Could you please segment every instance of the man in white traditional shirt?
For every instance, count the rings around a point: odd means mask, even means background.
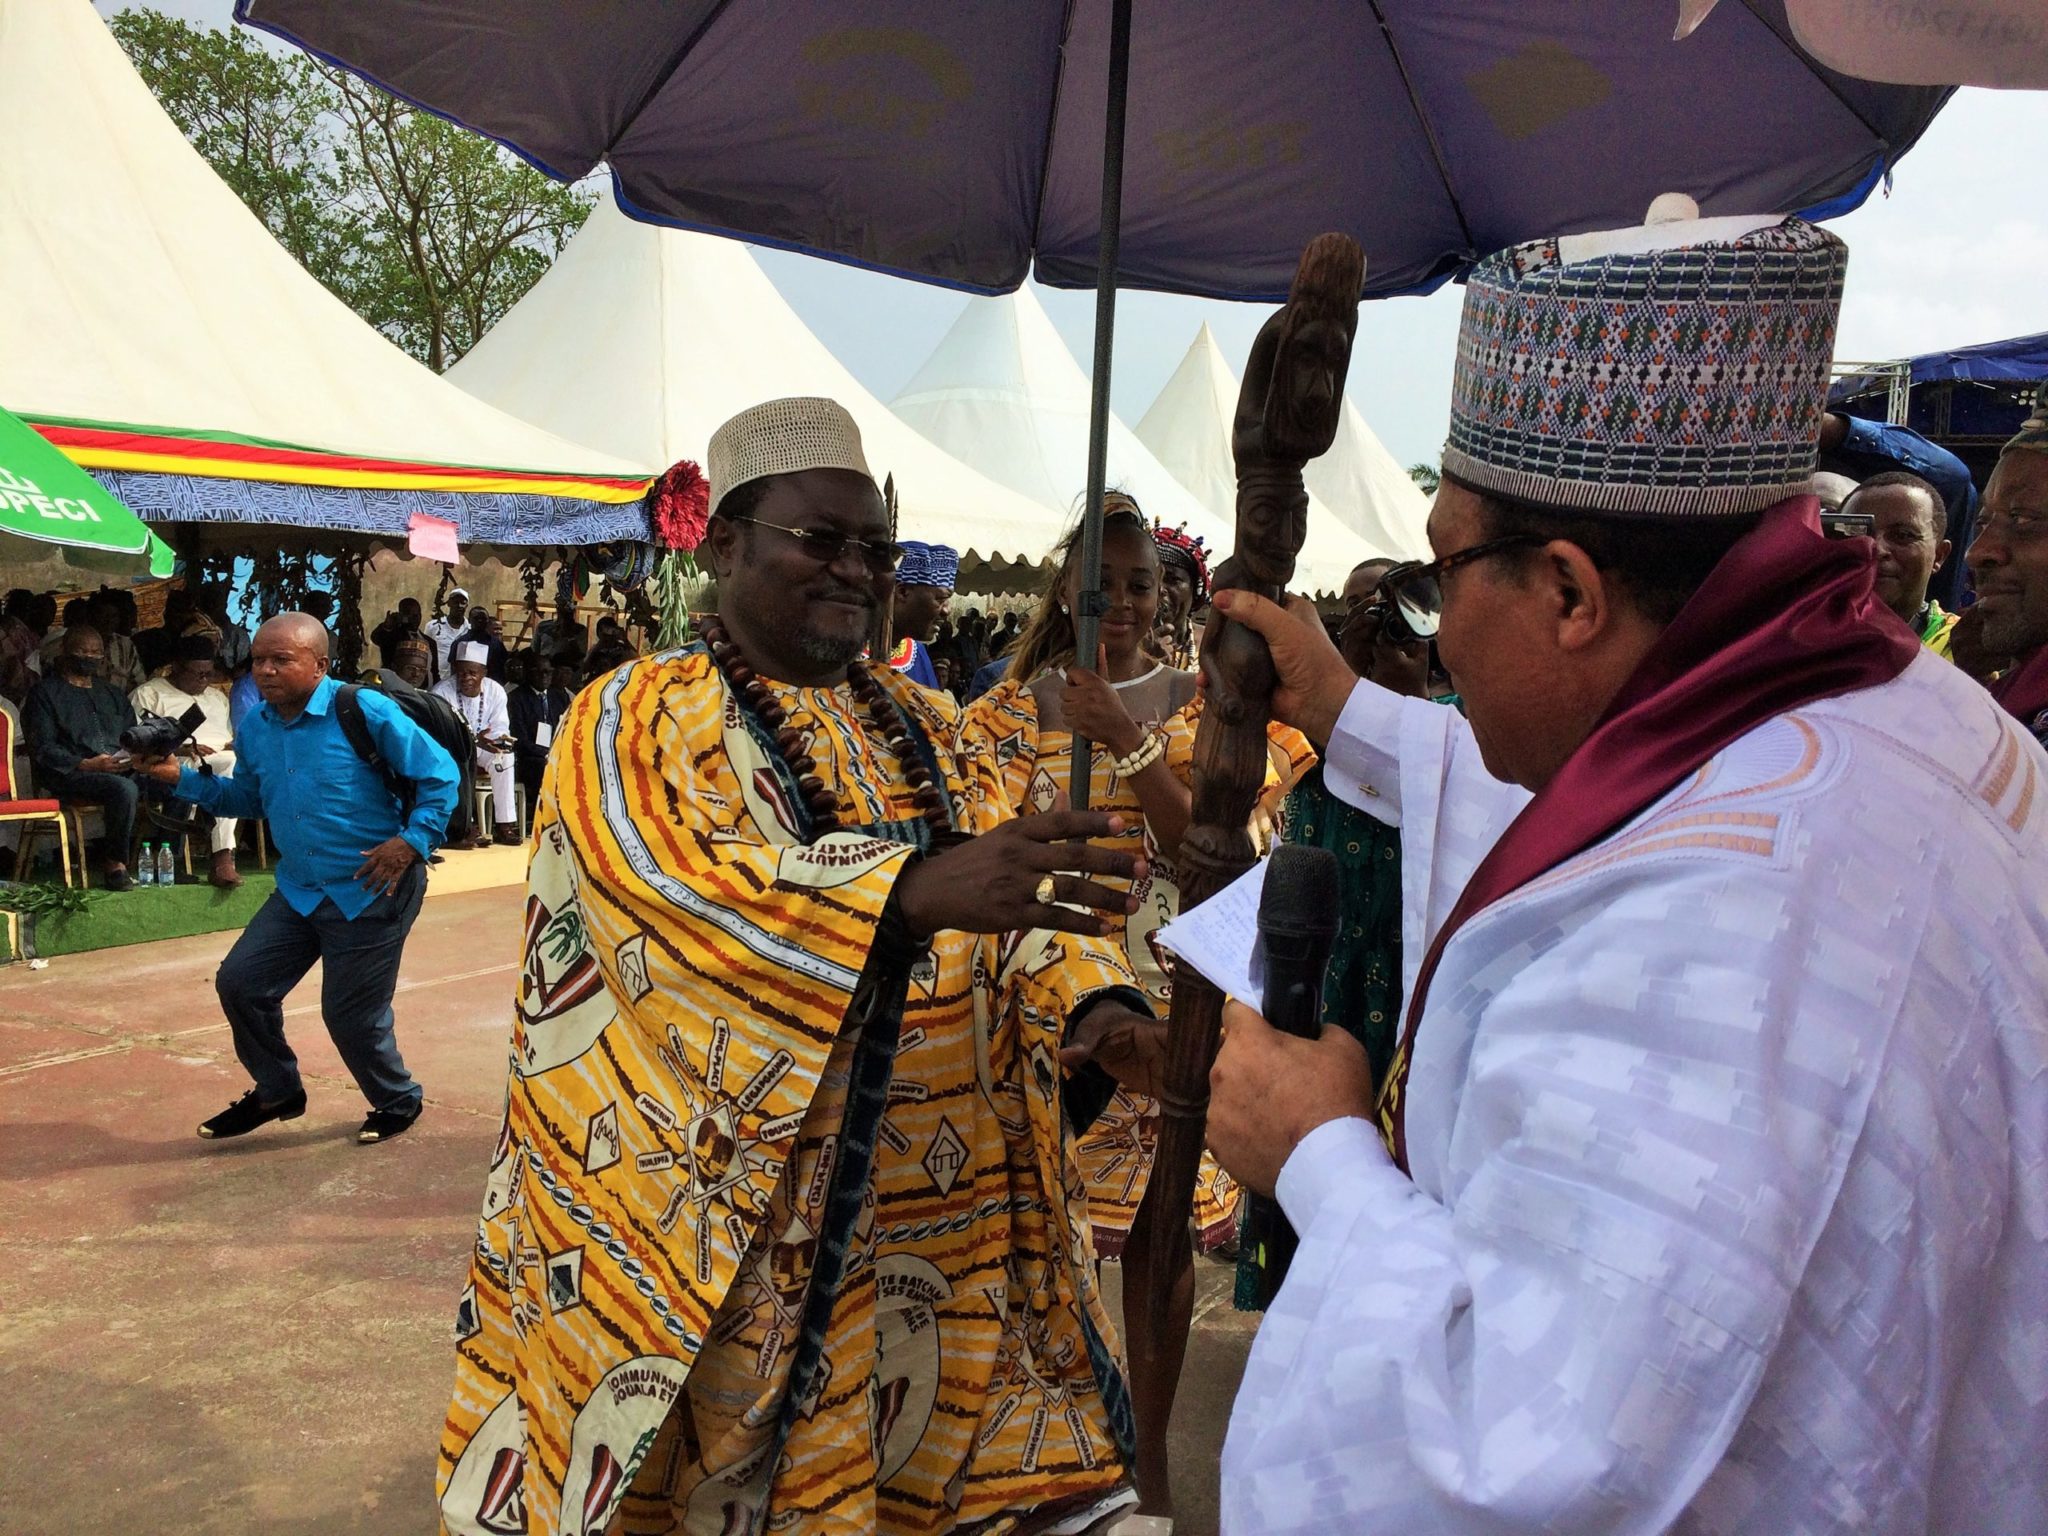
[[[476,741],[476,767],[489,777],[495,824],[495,841],[506,845],[520,842],[515,792],[515,743],[511,731],[507,696],[503,686],[486,676],[487,650],[482,643],[462,640],[454,646],[451,663],[453,675],[436,684],[433,691],[450,702],[469,727]],[[487,840],[479,828],[470,846],[483,847]]]
[[[1224,1531],[1286,1533],[1916,1533],[2022,1536],[2048,1527],[2048,828],[2048,755],[1979,688],[1932,654],[1875,598],[1868,541],[1822,539],[1806,488],[1824,398],[1846,251],[1825,231],[1776,218],[1679,223],[1523,245],[1483,262],[1468,286],[1430,566],[1388,572],[1382,590],[1439,649],[1470,718],[1354,680],[1317,623],[1240,592],[1215,606],[1269,638],[1280,677],[1276,712],[1326,745],[1328,786],[1401,829],[1408,1021],[1383,1083],[1341,1030],[1297,1041],[1234,1005],[1211,1081],[1210,1146],[1240,1180],[1278,1194],[1302,1246],[1253,1347],[1222,1461]]]
[[[437,684],[451,680],[452,648],[465,637],[469,628],[469,598],[465,588],[450,588],[444,600],[445,616],[438,616],[428,621],[423,631],[434,648],[433,678]]]
[[[204,719],[181,751],[181,756],[206,764],[216,777],[232,777],[235,764],[228,694],[214,685],[216,678],[214,637],[200,633],[179,638],[174,661],[163,675],[148,679],[130,693],[130,702],[139,717],[146,713],[177,720],[195,705],[203,711]],[[212,862],[209,878],[214,886],[229,890],[242,884],[235,862],[236,817],[216,816],[210,835]]]

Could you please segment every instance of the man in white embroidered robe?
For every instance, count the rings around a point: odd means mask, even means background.
[[[1223,1457],[1224,1530],[1276,1533],[2037,1532],[2048,1528],[2048,1241],[2048,756],[1957,670],[1926,654],[1871,595],[1868,551],[1820,540],[1797,490],[1823,397],[1839,274],[1825,271],[1828,236],[1761,219],[1739,233],[1697,226],[1520,248],[1484,265],[1469,290],[1446,480],[1430,522],[1438,562],[1406,582],[1404,611],[1436,636],[1471,720],[1352,680],[1317,628],[1239,593],[1216,606],[1269,637],[1282,679],[1275,710],[1323,742],[1331,789],[1401,828],[1410,1028],[1384,1085],[1345,1036],[1296,1042],[1235,1007],[1212,1081],[1211,1146],[1241,1180],[1277,1193],[1303,1242],[1255,1344]],[[1543,414],[1529,394],[1585,374],[1588,338],[1638,337],[1642,306],[1676,318],[1678,342],[1624,344],[1601,367],[1638,393],[1639,415]],[[1605,325],[1554,332],[1517,321],[1563,299],[1616,310]],[[1748,377],[1755,409],[1719,414],[1701,379]],[[1691,400],[1660,416],[1660,383]]]

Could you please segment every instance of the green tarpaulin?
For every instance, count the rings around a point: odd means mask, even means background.
[[[17,417],[0,410],[0,558],[10,553],[8,546],[21,539],[62,547],[71,563],[94,569],[168,576],[173,570],[174,552],[116,498]],[[20,554],[35,553],[15,544]]]

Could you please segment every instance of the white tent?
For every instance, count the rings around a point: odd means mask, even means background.
[[[938,346],[890,406],[911,425],[988,476],[1035,500],[1078,509],[1087,479],[1089,380],[1028,287],[1004,296],[972,298]],[[1181,481],[1116,417],[1110,417],[1107,482],[1130,493],[1150,517],[1200,533],[1212,551],[1226,554],[1234,543],[1232,514],[1213,510]],[[1314,530],[1297,579],[1313,590],[1339,591],[1352,562],[1322,556]]]
[[[812,335],[740,242],[640,223],[619,212],[608,191],[550,270],[445,377],[483,400],[568,438],[626,459],[663,467],[684,457],[702,461],[712,431],[732,415],[764,400],[791,395],[826,395],[846,406],[861,428],[866,455],[877,476],[895,475],[904,535],[951,544],[966,554],[1038,561],[1060,534],[1061,513],[999,486],[923,438],[890,412]]]
[[[1398,559],[1431,559],[1426,527],[1431,501],[1379,439],[1354,403],[1347,397],[1332,449],[1306,466],[1304,478],[1312,494],[1335,516],[1377,549]]]
[[[1237,486],[1231,447],[1231,425],[1239,395],[1239,381],[1227,365],[1209,327],[1204,322],[1176,370],[1137,425],[1136,437],[1217,516],[1234,520]],[[1360,537],[1323,506],[1312,491],[1306,539],[1298,567],[1309,574],[1314,590],[1341,590],[1343,575],[1337,576],[1334,589],[1329,583],[1330,574],[1341,568],[1345,575],[1361,561],[1380,556],[1407,557]]]
[[[431,489],[437,477],[295,480],[280,461],[271,475],[254,468],[250,439],[372,463],[476,467],[550,476],[511,492],[527,517],[572,479],[645,477],[652,468],[567,442],[479,402],[400,351],[301,268],[184,138],[130,64],[89,0],[0,0],[0,405],[37,423],[70,422],[124,433],[134,453],[115,470],[162,469],[154,478],[290,482],[294,493]],[[616,488],[608,502],[635,513],[638,491]],[[137,503],[129,475],[119,493],[146,516],[175,515]],[[178,440],[189,448],[190,467],[174,470]]]

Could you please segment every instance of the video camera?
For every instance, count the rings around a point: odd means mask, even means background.
[[[158,758],[172,756],[206,719],[201,706],[192,705],[176,720],[152,714],[147,715],[122,731],[119,740],[119,747],[133,758]]]

